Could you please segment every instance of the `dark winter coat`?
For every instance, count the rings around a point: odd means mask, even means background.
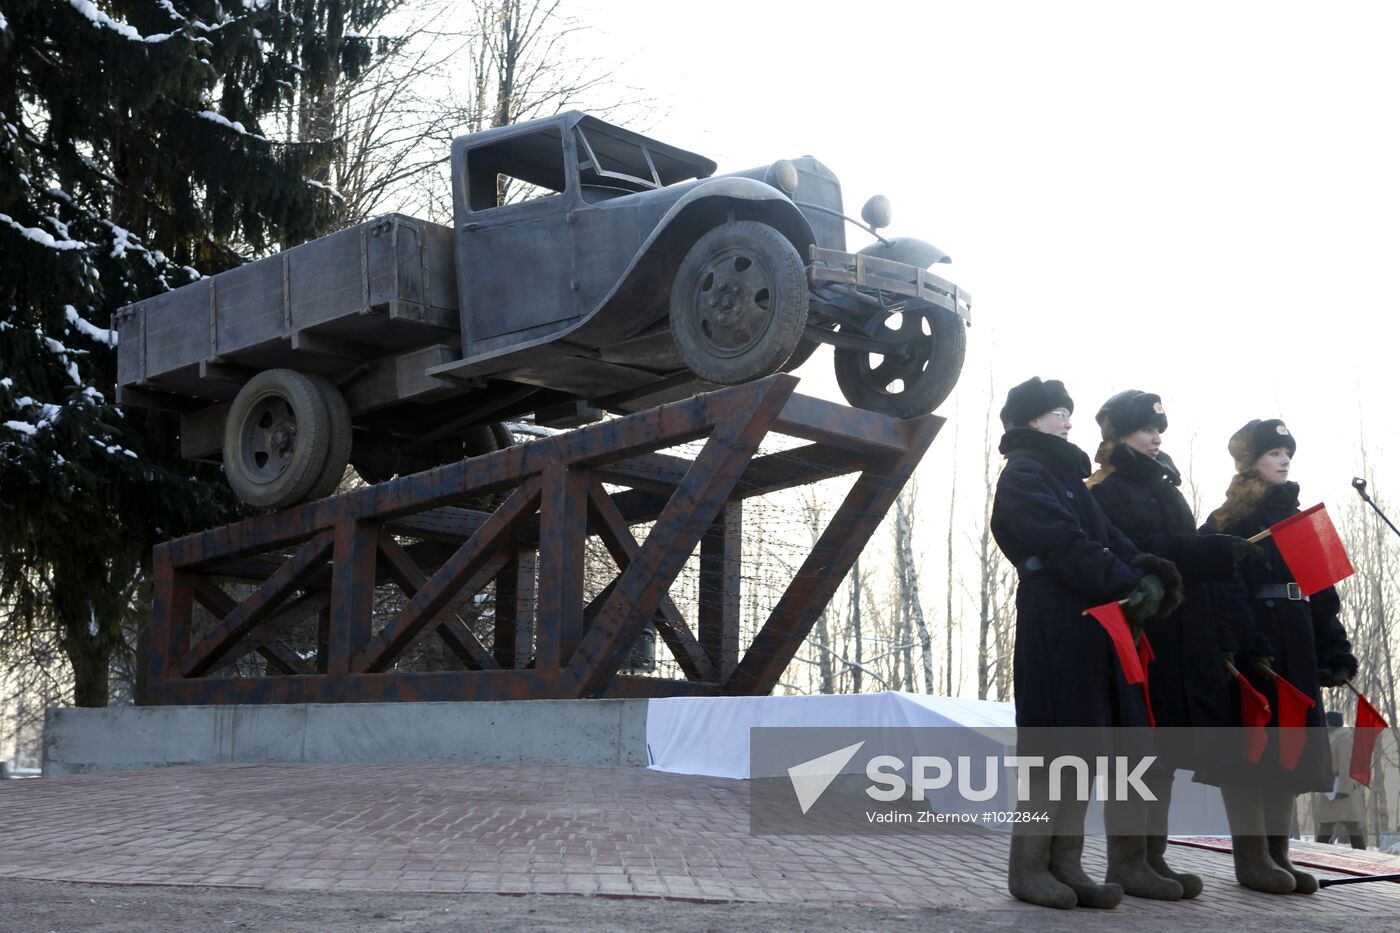
[[[1146,726],[1146,703],[1140,686],[1127,684],[1108,635],[1093,618],[1082,615],[1084,609],[1127,597],[1145,573],[1128,565],[1140,555],[1137,548],[1109,522],[1083,484],[1090,471],[1088,456],[1064,439],[1025,428],[1012,428],[1005,433],[999,449],[1009,458],[999,478],[991,515],[991,531],[1000,549],[1018,569],[1017,622],[1014,650],[1015,705],[1018,726]],[[1043,562],[1043,569],[1024,568],[1029,557]]]
[[[1252,783],[1300,792],[1331,790],[1332,782],[1330,755],[1323,718],[1324,706],[1318,679],[1318,667],[1356,669],[1346,631],[1339,619],[1340,601],[1335,589],[1329,587],[1314,594],[1308,601],[1254,597],[1261,585],[1294,583],[1293,577],[1271,537],[1260,542],[1266,555],[1238,563],[1235,582],[1219,589],[1223,610],[1232,623],[1239,646],[1236,663],[1268,701],[1275,715],[1270,725],[1277,725],[1277,690],[1271,679],[1254,671],[1250,662],[1261,655],[1271,658],[1272,668],[1316,703],[1307,714],[1308,733],[1302,758],[1291,773],[1279,767],[1273,737],[1258,767],[1250,770]],[[1226,503],[1211,515],[1202,530],[1249,537],[1298,512],[1298,485],[1291,482],[1264,488],[1261,481],[1237,476]],[[1238,690],[1232,692],[1235,723],[1240,723]]]
[[[1113,524],[1140,549],[1175,562],[1185,584],[1183,604],[1167,617],[1148,621],[1144,629],[1156,657],[1147,671],[1153,711],[1158,727],[1176,729],[1233,726],[1228,677],[1223,654],[1235,649],[1230,629],[1211,608],[1208,584],[1233,580],[1232,539],[1226,535],[1202,535],[1179,486],[1182,479],[1170,458],[1161,452],[1156,460],[1119,443],[1107,458],[1106,468],[1091,481],[1091,494]],[[1183,741],[1159,741],[1157,748],[1170,767],[1194,768],[1198,756],[1183,732],[1159,733],[1160,739],[1175,738]]]

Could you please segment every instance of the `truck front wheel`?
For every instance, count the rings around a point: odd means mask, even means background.
[[[966,352],[966,327],[957,315],[937,309],[904,310],[888,318],[877,316],[867,322],[863,335],[879,337],[892,343],[892,349],[884,354],[837,347],[834,356],[835,375],[842,393],[851,405],[901,418],[909,418],[931,412],[948,397],[958,380]]]
[[[698,377],[717,384],[738,384],[776,372],[787,362],[800,343],[807,316],[809,299],[805,267],[794,245],[775,228],[755,221],[735,221],[710,230],[691,247],[678,267],[670,299],[670,327],[680,358]]]
[[[295,504],[307,498],[323,479],[331,446],[332,423],[329,408],[320,388],[312,378],[289,369],[272,369],[258,374],[242,387],[232,403],[225,426],[223,449],[225,474],[232,489],[246,504],[275,510]]]

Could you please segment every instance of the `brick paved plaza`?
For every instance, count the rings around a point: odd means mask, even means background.
[[[520,764],[360,764],[201,765],[0,783],[0,877],[115,884],[222,886],[287,890],[604,895],[714,901],[863,905],[888,908],[948,908],[1046,913],[1011,900],[1003,888],[1007,840],[958,837],[759,837],[748,835],[747,789],[743,781],[664,774],[639,769]],[[1243,928],[1260,929],[1271,916],[1295,925],[1351,923],[1359,930],[1390,928],[1400,911],[1400,886],[1383,883],[1328,889],[1313,897],[1260,895],[1234,884],[1228,854],[1180,844],[1170,852],[1174,865],[1204,875],[1208,890],[1196,903],[1164,904],[1129,898],[1113,913],[1116,925],[1193,913],[1215,925],[1237,917]],[[1347,850],[1299,844],[1294,859],[1322,861],[1364,872],[1400,872],[1400,859],[1372,854],[1350,862]],[[1089,871],[1102,871],[1102,840],[1090,840]]]

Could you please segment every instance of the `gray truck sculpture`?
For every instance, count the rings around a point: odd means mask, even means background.
[[[182,453],[190,459],[221,460],[230,485],[246,503],[276,509],[333,492],[349,462],[371,483],[488,451],[510,442],[501,422],[530,415],[541,425],[571,426],[797,367],[821,343],[833,344],[837,383],[851,404],[905,418],[931,411],[950,394],[964,362],[969,295],[926,269],[948,257],[921,240],[881,237],[875,230],[888,224],[888,201],[872,197],[859,224],[844,216],[839,180],[809,156],[713,178],[714,162],[575,111],[457,138],[452,149],[453,228],[389,214],[124,308],[118,313],[120,403],[180,412]],[[867,228],[877,241],[856,254],[844,251],[846,222]]]

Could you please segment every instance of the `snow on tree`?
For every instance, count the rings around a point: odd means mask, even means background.
[[[323,233],[334,214],[323,180],[337,143],[329,133],[319,142],[278,142],[277,126],[289,113],[323,108],[340,75],[354,76],[370,59],[370,42],[356,32],[377,22],[397,0],[0,0],[0,653],[40,633],[56,635],[73,669],[77,705],[106,705],[111,658],[128,649],[121,625],[156,541],[233,518],[236,506],[215,471],[180,460],[173,418],[120,407],[115,396],[115,310],[126,304]]]

